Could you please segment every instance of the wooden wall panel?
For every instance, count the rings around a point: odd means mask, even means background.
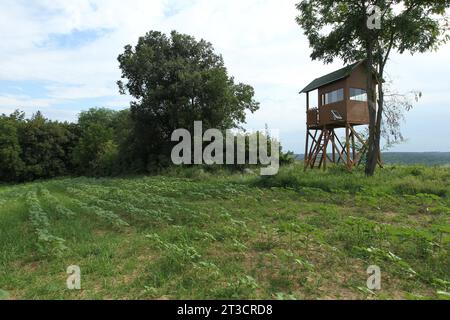
[[[347,119],[349,123],[354,124],[369,124],[369,113],[368,106],[367,102],[353,101],[349,101],[347,107]]]
[[[328,125],[332,124],[345,123],[345,122],[347,118],[346,105],[345,101],[335,103],[326,105],[321,107],[319,110],[320,125]],[[334,110],[338,112],[343,118],[343,120],[339,121],[334,121],[332,115],[331,110]]]

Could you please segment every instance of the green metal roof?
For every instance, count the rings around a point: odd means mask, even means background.
[[[318,89],[318,88],[334,82],[345,78],[349,76],[352,71],[362,63],[364,62],[364,59],[353,64],[347,66],[343,68],[326,75],[316,79],[303,89],[300,93],[305,93]]]

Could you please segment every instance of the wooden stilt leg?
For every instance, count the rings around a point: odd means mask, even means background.
[[[324,170],[326,170],[327,160],[327,145],[329,137],[329,133],[327,129],[325,127],[324,130],[324,139],[322,152],[324,153],[322,154],[323,160],[323,166]]]
[[[347,153],[347,166],[348,170],[351,170],[352,166],[350,154],[350,128],[348,123],[346,126],[346,143],[345,145]]]
[[[308,154],[309,146],[309,137],[310,135],[309,128],[307,128],[306,133],[306,142],[305,146],[304,163],[304,171],[308,170],[307,169],[309,157],[309,152]]]
[[[380,168],[383,168],[384,166],[382,161],[381,152],[381,150],[378,155],[378,166],[379,164]]]
[[[335,136],[335,132],[336,131],[332,130],[332,159],[333,164],[336,164],[336,153]]]
[[[351,124],[346,123],[345,128],[345,142],[341,140],[334,129],[330,129],[325,126],[319,129],[315,128],[313,129],[307,128],[306,137],[305,151],[304,170],[317,168],[326,170],[329,163],[337,164],[344,163],[348,170],[352,171],[353,167],[359,166],[361,163],[364,155],[368,149],[368,142],[364,140]],[[378,157],[378,164],[382,169],[383,165],[381,158],[381,151]],[[330,150],[331,154],[327,154],[328,146],[331,142]],[[361,144],[361,148],[358,149],[359,144]]]
[[[355,137],[353,132],[354,130],[353,126],[351,129],[352,133],[351,132],[352,144],[352,164],[353,166],[357,163],[355,161],[356,159],[356,152]]]

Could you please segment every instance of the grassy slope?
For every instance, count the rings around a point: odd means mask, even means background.
[[[91,299],[241,298],[315,299],[344,298],[396,299],[426,297],[446,298],[437,291],[449,291],[450,271],[449,237],[450,197],[450,168],[388,167],[372,179],[365,179],[360,172],[349,174],[336,169],[303,173],[300,167],[285,168],[278,176],[266,178],[225,174],[212,176],[197,170],[186,170],[176,175],[122,179],[62,179],[0,188],[0,288],[9,293],[10,298]],[[376,264],[382,269],[382,290],[373,293],[366,290],[367,266]],[[66,267],[79,264],[82,274],[82,291],[66,290]]]

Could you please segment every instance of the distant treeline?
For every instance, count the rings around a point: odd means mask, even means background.
[[[383,162],[391,164],[413,164],[436,165],[445,165],[450,164],[450,152],[427,152],[423,153],[417,152],[403,152],[401,153],[390,152],[386,153],[383,153]]]
[[[124,174],[155,173],[172,165],[171,156],[171,150],[179,142],[172,142],[169,135],[164,139],[158,136],[150,137],[146,140],[136,128],[136,124],[133,120],[129,109],[118,111],[102,108],[93,108],[85,112],[81,112],[76,123],[52,121],[44,117],[42,113],[38,112],[28,119],[23,112],[17,111],[9,115],[0,115],[0,181],[7,182],[20,182],[68,175],[75,176],[81,175],[90,176],[107,176]],[[281,154],[281,165],[294,161],[291,153]],[[229,168],[243,170],[246,165],[236,165]],[[245,147],[248,156],[249,142],[247,135]]]
[[[93,109],[80,113],[78,123],[51,121],[38,112],[27,120],[23,112],[17,111],[9,115],[0,115],[0,181],[28,181],[41,178],[50,178],[65,175],[91,174],[100,175],[109,175],[115,172],[119,172],[122,165],[119,156],[119,151],[125,144],[125,140],[129,126],[129,110],[117,112],[105,109]]]
[[[450,165],[450,152],[387,152],[382,154],[382,158],[384,163],[391,164],[420,164],[433,166],[436,165]],[[296,155],[296,160],[303,161],[305,155]]]

